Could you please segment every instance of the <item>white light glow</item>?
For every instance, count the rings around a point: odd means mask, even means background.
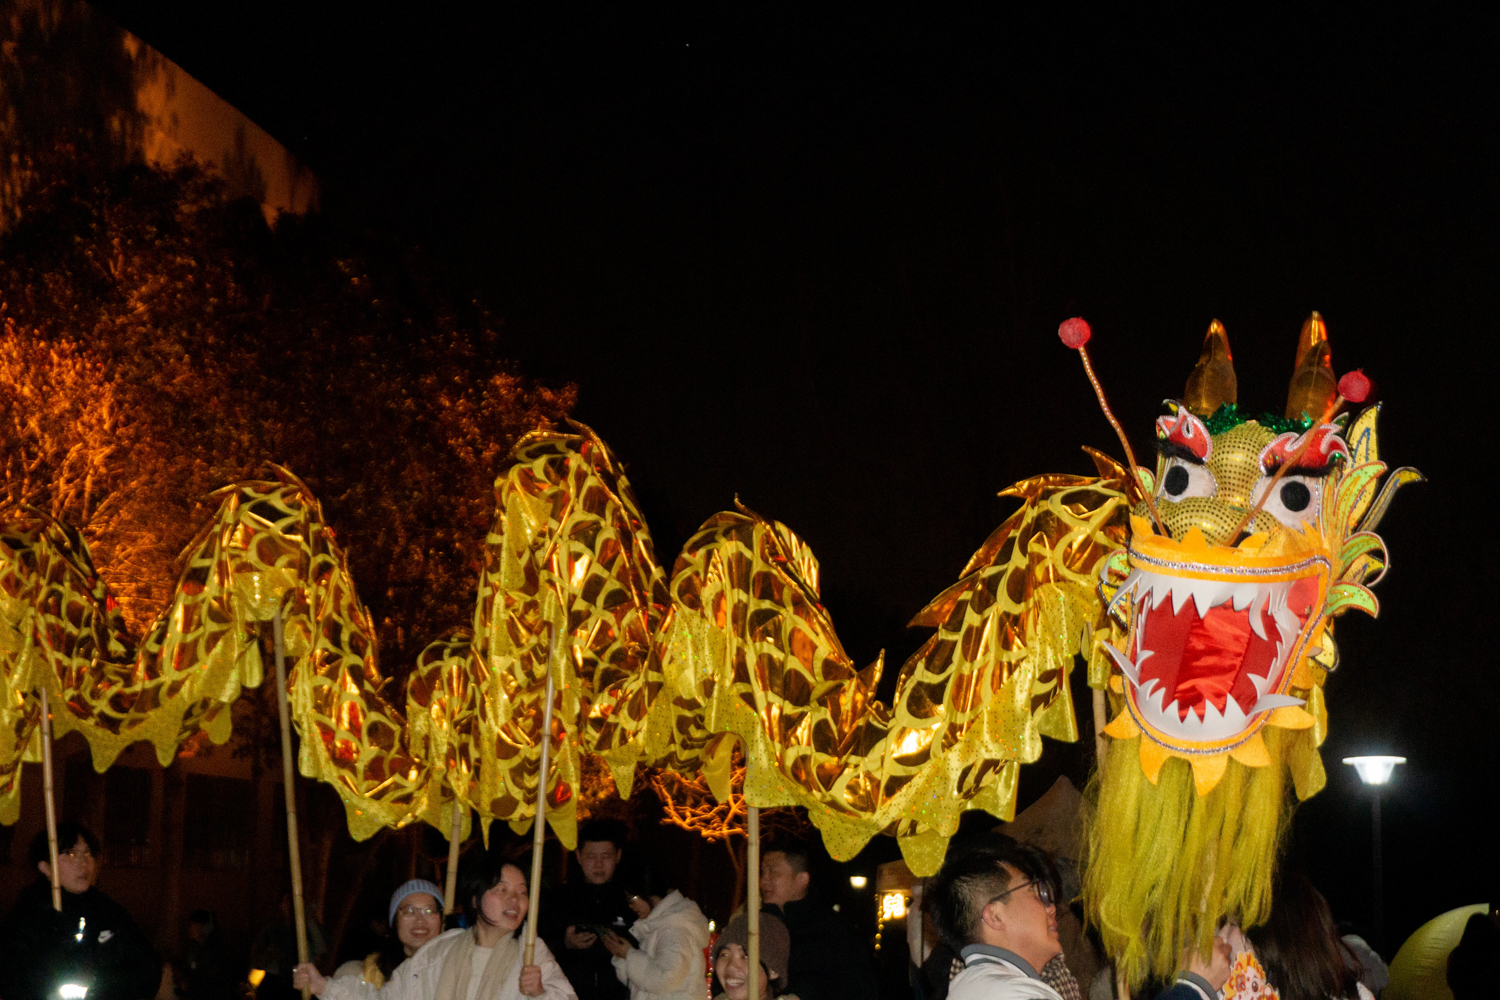
[[[854,875],[849,878],[850,885],[854,888],[858,889],[862,889],[866,887],[868,883],[868,877],[861,875]]]
[[[1406,763],[1406,758],[1397,756],[1376,756],[1345,757],[1342,763],[1354,766],[1362,782],[1368,785],[1383,785],[1389,781],[1396,765]]]
[[[88,991],[87,986],[70,983],[64,983],[59,988],[59,995],[62,1000],[84,1000]]]

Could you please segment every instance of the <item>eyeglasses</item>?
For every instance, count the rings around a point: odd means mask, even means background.
[[[409,918],[415,918],[421,916],[432,916],[437,915],[441,912],[435,907],[431,906],[421,906],[409,905],[398,908],[397,915]]]
[[[1011,894],[1027,887],[1035,887],[1037,896],[1044,905],[1055,905],[1055,895],[1051,884],[1045,881],[1033,879],[1010,888],[991,899],[990,903],[1001,901]]]
[[[59,858],[65,857],[75,860],[93,859],[94,855],[90,848],[86,846],[78,846],[68,850],[59,852]]]

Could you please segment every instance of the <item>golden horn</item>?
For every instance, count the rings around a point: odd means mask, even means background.
[[[1192,412],[1201,417],[1208,417],[1223,404],[1234,404],[1237,400],[1237,382],[1226,330],[1216,318],[1211,324],[1205,337],[1199,361],[1188,378],[1182,403]]]
[[[1302,326],[1298,341],[1296,365],[1290,384],[1285,416],[1292,419],[1309,419],[1318,420],[1338,394],[1336,377],[1333,371],[1326,324],[1315,310]]]

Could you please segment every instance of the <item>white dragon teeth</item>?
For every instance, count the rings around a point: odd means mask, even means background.
[[[1113,647],[1105,647],[1128,680],[1144,722],[1188,741],[1210,742],[1232,738],[1244,731],[1254,716],[1282,707],[1305,705],[1304,699],[1271,692],[1283,675],[1285,653],[1293,647],[1303,624],[1287,605],[1293,581],[1259,584],[1241,581],[1202,580],[1174,577],[1137,570],[1121,586],[1119,596],[1131,592],[1139,613],[1133,633],[1133,658]],[[1250,627],[1261,640],[1276,642],[1270,675],[1249,674],[1257,699],[1247,712],[1232,695],[1226,698],[1222,710],[1210,700],[1197,705],[1180,717],[1181,703],[1159,678],[1141,679],[1141,667],[1155,651],[1145,647],[1146,610],[1161,609],[1170,597],[1172,614],[1179,614],[1191,599],[1201,620],[1210,609],[1228,604],[1237,612],[1246,612]],[[1268,628],[1267,617],[1275,628]]]
[[[1261,592],[1252,603],[1249,614],[1249,622],[1256,635],[1263,640],[1268,640],[1264,622],[1264,612],[1270,595]]]
[[[1263,695],[1252,708],[1252,714],[1284,707],[1302,706],[1306,703],[1303,699],[1288,695]]]
[[[1151,596],[1153,610],[1159,608],[1166,599],[1172,595],[1172,587],[1170,581],[1161,581],[1153,584],[1152,588],[1149,592]]]
[[[1107,643],[1103,643],[1103,648],[1112,658],[1125,676],[1134,686],[1139,684],[1138,669],[1137,664],[1132,662],[1127,656],[1112,645]]]

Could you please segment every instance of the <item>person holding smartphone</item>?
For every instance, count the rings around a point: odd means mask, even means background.
[[[701,1000],[706,973],[704,951],[709,941],[708,921],[698,906],[675,889],[661,886],[653,888],[642,885],[629,895],[628,903],[637,917],[628,935],[606,930],[602,936],[604,946],[612,956],[612,964],[619,981],[628,987],[631,1000]]]

